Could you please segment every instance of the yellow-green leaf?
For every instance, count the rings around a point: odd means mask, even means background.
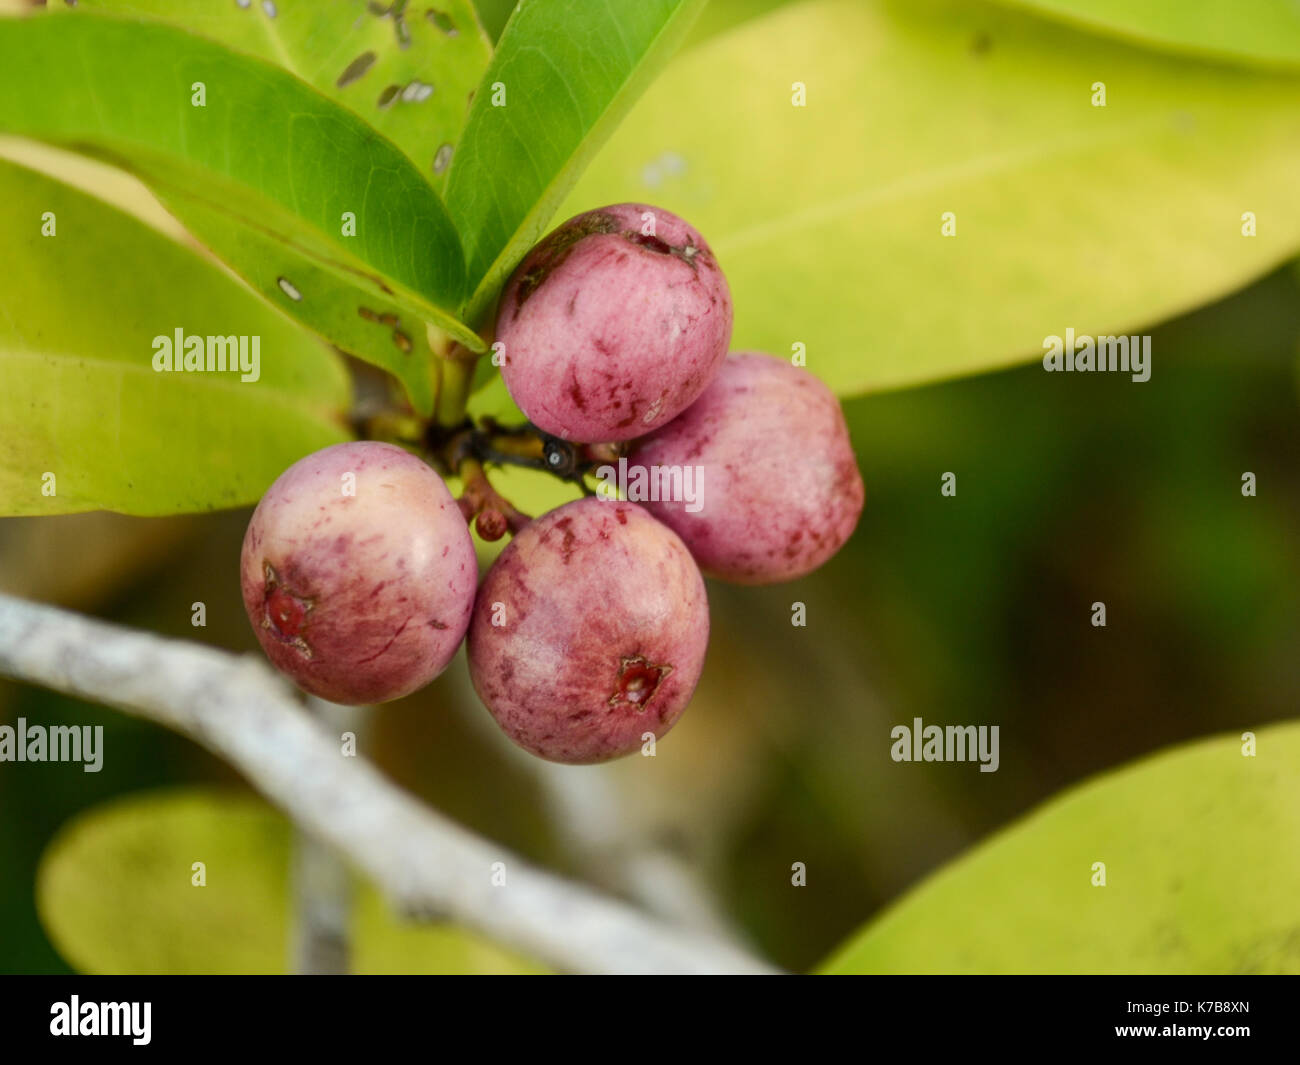
[[[1109,34],[1149,46],[1241,62],[1294,67],[1300,66],[1300,6],[1287,0],[1089,0],[997,0],[1079,26],[1090,31]]]
[[[852,938],[823,967],[829,973],[1127,973],[1178,974],[1300,973],[1300,775],[1300,723],[1258,729],[1252,756],[1241,735],[1213,738],[1161,753],[1095,779],[1060,796],[929,878]]]
[[[614,201],[643,200],[682,214],[711,242],[736,297],[733,346],[788,354],[803,344],[808,366],[844,395],[904,386],[1041,358],[1047,336],[1129,334],[1231,291],[1286,260],[1300,245],[1300,214],[1293,203],[1300,166],[1300,80],[1170,58],[1007,9],[945,0],[805,0],[741,24],[683,53],[664,71],[577,184],[560,216]],[[1255,218],[1254,236],[1243,235],[1247,211]],[[943,236],[948,211],[955,236]]]
[[[454,317],[464,292],[464,262],[458,234],[437,192],[410,160],[353,113],[276,66],[165,24],[83,13],[74,18],[0,18],[0,130],[67,147],[109,161],[139,176],[169,203],[199,207],[224,223],[198,232],[220,255],[238,247],[224,230],[249,228],[375,299],[389,299],[473,345],[482,344]],[[280,292],[276,302],[290,315],[311,318],[315,304]],[[233,256],[236,270],[248,263]]]
[[[278,974],[288,970],[292,929],[290,869],[292,832],[286,819],[258,799],[196,788],[131,796],[91,809],[63,827],[42,856],[36,887],[38,911],[46,932],[64,958],[81,972],[100,974]],[[446,923],[419,925],[397,919],[370,885],[359,887],[351,929],[353,971],[360,973],[529,973],[543,970],[473,933]]]
[[[7,161],[0,161],[0,245],[11,259],[0,293],[0,513],[15,515],[106,509],[135,514],[164,514],[236,506],[255,501],[283,468],[312,451],[347,438],[348,379],[339,358],[202,257],[93,197]],[[155,371],[154,360],[163,350],[158,337],[174,348],[177,331],[202,343],[204,371]],[[248,369],[231,369],[242,336]],[[206,370],[209,347],[215,368]],[[219,354],[228,368],[216,369]]]
[[[310,2],[238,3],[228,0],[80,0],[75,6],[51,5],[50,11],[76,15],[93,10],[170,23],[282,67],[352,110],[400,148],[436,187],[442,182],[468,111],[469,98],[489,60],[492,49],[469,0],[438,0],[433,4],[388,3],[376,5],[367,0],[314,0]]]

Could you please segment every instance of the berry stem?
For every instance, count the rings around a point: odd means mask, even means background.
[[[485,540],[497,540],[507,532],[516,533],[532,520],[492,487],[484,464],[511,465],[543,470],[563,480],[579,485],[587,495],[592,494],[583,477],[598,464],[616,459],[622,452],[620,445],[575,445],[546,433],[531,424],[508,428],[488,417],[475,427],[467,412],[478,356],[431,324],[427,328],[429,344],[436,357],[431,368],[437,389],[433,416],[423,435],[425,444],[441,471],[460,477],[464,490],[457,502],[463,514]],[[384,427],[383,419],[370,419],[365,428]]]
[[[475,370],[476,358],[459,344],[454,344],[446,356],[439,359],[436,365],[438,380],[437,397],[435,402],[434,421],[442,427],[453,427],[465,421],[468,402]]]
[[[434,422],[443,427],[454,427],[465,421],[478,355],[429,322],[426,328],[428,343],[436,357],[430,369],[436,389]]]
[[[483,538],[489,540],[499,539],[507,531],[515,534],[530,521],[530,517],[517,509],[493,487],[480,460],[466,451],[459,460],[456,468],[463,482],[463,493],[457,502],[467,521],[474,520],[476,529]]]

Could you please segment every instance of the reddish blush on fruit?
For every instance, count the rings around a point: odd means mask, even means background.
[[[503,380],[514,401],[537,427],[566,440],[597,444],[635,438],[667,422],[697,398],[713,378],[727,353],[732,327],[732,302],[727,282],[708,244],[688,223],[666,211],[641,204],[618,204],[584,213],[563,223],[531,250],[509,280],[500,299],[495,339],[504,345]]]
[[[308,456],[288,468],[269,488],[248,524],[241,556],[241,590],[251,626],[270,660],[306,691],[336,703],[359,704],[396,699],[425,685],[444,669],[462,640],[468,624],[477,577],[476,557],[465,519],[441,479],[428,465],[400,448],[379,442],[354,442],[332,446]]]
[[[707,575],[742,584],[764,584],[797,579],[822,565],[842,547],[856,527],[864,502],[864,488],[839,402],[827,386],[807,370],[758,352],[729,355],[716,379],[696,402],[672,422],[635,443],[628,458],[629,477],[661,477],[660,471],[692,468],[699,499],[691,503],[681,499],[646,500],[643,504],[652,514],[677,532]]]
[[[709,628],[708,605],[700,572],[677,535],[631,503],[587,498],[571,502],[533,521],[518,533],[487,574],[480,589],[468,637],[469,666],[474,687],[506,735],[524,749],[553,761],[576,764],[601,762],[640,750],[648,737],[661,738],[679,718],[692,695],[702,669]]]

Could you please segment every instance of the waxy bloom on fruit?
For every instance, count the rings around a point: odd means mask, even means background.
[[[700,502],[689,508],[682,500],[664,499],[643,504],[656,517],[678,533],[706,574],[737,583],[762,584],[795,579],[817,568],[834,555],[854,531],[864,503],[864,489],[840,405],[831,391],[813,374],[782,360],[756,353],[731,355],[705,393],[678,418],[634,445],[628,463],[630,472],[643,467],[646,478],[659,469],[698,467]]]
[[[241,553],[241,591],[252,627],[271,661],[308,692],[338,703],[356,704],[396,699],[425,685],[445,668],[464,636],[472,607],[477,574],[475,553],[464,517],[441,479],[428,465],[395,445],[356,441],[329,447],[292,464],[270,487],[251,518]]]
[[[564,763],[595,763],[640,750],[648,733],[658,738],[669,730],[687,705],[702,670],[709,625],[706,595],[699,569],[677,536],[634,504],[588,497],[562,506],[525,526],[492,566],[479,592],[468,636],[469,664],[474,687],[500,726],[515,743],[541,757]]]
[[[507,283],[500,302],[495,338],[504,345],[502,372],[507,389],[518,406],[539,428],[567,440],[592,443],[630,440],[664,424],[693,402],[709,384],[727,354],[732,325],[732,303],[727,283],[707,243],[685,222],[671,213],[639,204],[621,204],[584,213],[559,226],[528,254]]]

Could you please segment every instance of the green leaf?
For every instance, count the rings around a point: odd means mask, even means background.
[[[684,215],[709,239],[731,283],[735,302],[734,346],[784,354],[803,343],[809,367],[844,395],[905,386],[1041,358],[1046,336],[1127,334],[1235,290],[1300,248],[1300,215],[1294,208],[1300,81],[1169,59],[1014,12],[944,0],[811,0],[783,7],[681,54],[646,94],[576,186],[560,215],[618,201],[647,201]],[[1242,236],[1242,213],[1255,212],[1259,236]],[[1093,82],[1107,84],[1107,107],[1092,107]],[[806,84],[806,107],[792,107],[792,83]],[[942,215],[956,214],[956,237],[941,237]]]
[[[233,225],[220,210],[200,201],[163,199],[170,210],[202,244],[235,269],[243,279],[267,301],[285,311],[318,336],[344,351],[393,374],[402,384],[415,411],[427,417],[433,410],[441,359],[430,348],[424,319],[385,295],[357,285],[305,255],[292,244],[254,227]]]
[[[262,802],[248,797],[196,788],[131,796],[91,809],[63,827],[42,856],[36,884],[37,909],[48,936],[65,959],[79,971],[97,974],[279,974],[287,971],[292,931],[290,905],[291,831],[286,819]],[[449,924],[417,925],[397,920],[374,889],[366,883],[359,888],[352,925],[353,969],[359,973],[533,973],[541,968],[464,929]],[[195,862],[202,862],[205,886],[193,885]]]
[[[276,67],[166,25],[83,14],[75,18],[0,19],[0,97],[8,102],[0,115],[0,129],[75,149],[114,163],[136,174],[172,203],[192,203],[237,227],[250,229],[377,299],[388,299],[479,348],[482,344],[453,317],[464,291],[464,264],[457,234],[437,193],[405,156],[353,114]],[[300,318],[309,304],[280,293],[277,304]],[[344,215],[355,214],[356,236],[344,236]],[[199,82],[205,88],[206,106],[191,104]],[[231,241],[205,233],[219,251]]]
[[[508,274],[540,236],[577,175],[683,38],[705,0],[639,0],[635,3],[593,3],[589,0],[532,0],[513,13],[472,104],[468,123],[450,169],[445,200],[462,233],[471,294],[463,318],[474,325],[490,308]]]
[[[1204,56],[1272,66],[1300,66],[1300,4],[1270,0],[1147,0],[1138,4],[1130,0],[996,0],[1011,6],[1016,6],[1096,32],[1110,34],[1145,45]]]
[[[226,0],[195,0],[180,7],[171,0],[85,0],[75,7],[55,6],[50,11],[79,14],[94,10],[156,21],[165,21],[284,68],[351,109],[395,143],[437,188],[443,181],[468,111],[468,100],[488,62],[492,49],[468,0],[448,0],[406,12],[403,5],[389,5],[378,15],[365,0],[345,0],[324,4],[279,4],[273,17],[258,3],[243,8]],[[434,407],[433,380],[439,365],[429,345],[423,320],[381,293],[365,290],[303,255],[283,235],[230,222],[224,210],[203,201],[169,197],[168,206],[200,240],[267,298],[334,345],[394,374],[402,382],[416,411],[427,416]],[[292,300],[280,284],[283,277],[304,299]]]
[[[104,203],[25,168],[0,161],[0,243],[14,265],[0,290],[0,510],[4,514],[48,514],[103,508],[134,514],[162,514],[240,505],[256,500],[283,469],[306,453],[347,438],[343,415],[349,396],[348,378],[338,358],[200,256]],[[178,327],[185,336],[259,337],[258,379],[245,382],[234,372],[154,372],[155,337],[173,338]],[[54,236],[41,235],[53,216]]]
[[[365,360],[390,371],[403,382],[415,408],[424,415],[433,409],[435,376],[445,363],[433,357],[424,323],[389,301],[374,298],[295,253],[292,248],[253,229],[229,226],[221,215],[196,203],[180,208],[191,228],[189,233],[136,178],[90,158],[19,138],[0,138],[0,154],[18,163],[43,172],[117,206],[180,241],[200,231],[211,245],[221,239],[224,259],[243,262],[243,277],[273,304],[290,304],[281,277],[306,296],[302,304],[307,309],[298,319],[350,354],[364,353]]]
[[[709,0],[707,7],[693,25],[682,47],[689,48],[707,39],[732,29],[744,22],[758,17],[793,0]]]
[[[474,6],[486,34],[493,42],[497,41],[516,5],[516,0],[475,0]]]
[[[351,109],[400,148],[435,185],[441,184],[468,111],[469,99],[490,59],[491,45],[469,0],[438,0],[433,4],[386,3],[373,6],[369,0],[330,0],[326,2],[279,2],[269,10],[257,1],[242,7],[230,0],[101,0],[80,0],[76,6],[53,5],[50,10],[76,14],[99,11],[169,22],[239,51],[280,66]]]
[[[1300,836],[1300,723],[1258,729],[1256,755],[1246,757],[1241,736],[1217,737],[1158,754],[1070,790],[933,875],[847,942],[823,967],[829,973],[1108,973],[1196,974],[1300,973],[1300,852],[1289,843]],[[1105,886],[1093,886],[1098,861],[1105,864]]]

